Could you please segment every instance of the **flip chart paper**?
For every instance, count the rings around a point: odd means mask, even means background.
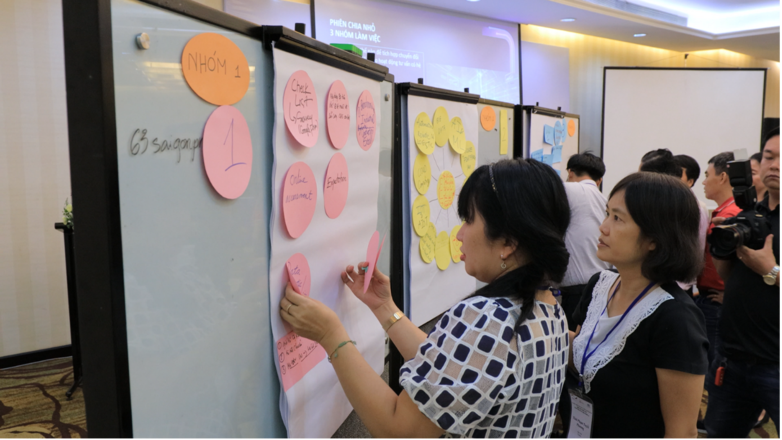
[[[450,234],[450,249],[452,258],[454,263],[458,263],[462,260],[460,258],[462,254],[460,249],[461,249],[462,242],[457,239],[457,235],[462,225],[460,224],[453,228]]]
[[[475,147],[473,143],[469,141],[465,141],[465,151],[461,154],[460,159],[461,167],[465,177],[468,178],[476,168],[477,156]]]
[[[435,247],[435,256],[437,267],[442,271],[446,270],[450,265],[451,257],[449,232],[442,231],[437,235]]]
[[[500,110],[500,155],[507,155],[508,145],[508,123],[507,110],[502,109],[504,110]]]
[[[252,143],[248,126],[244,117],[238,109],[228,105],[219,107],[212,112],[205,125],[203,140],[203,157],[205,170],[211,184],[220,195],[228,199],[235,199],[242,195],[248,186],[252,172]]]
[[[545,125],[544,128],[544,137],[543,142],[552,145],[554,145],[554,127],[548,126],[550,125]]]
[[[366,260],[368,263],[367,269],[365,274],[363,292],[364,294],[367,291],[373,274],[378,254],[379,236],[379,232],[375,231],[372,236],[368,245],[366,253]]]
[[[250,79],[250,73],[247,59],[239,47],[225,36],[215,33],[202,33],[190,39],[183,50],[181,63],[183,75],[187,83],[196,94],[207,102],[217,105],[231,105],[241,100],[248,90]]]
[[[450,120],[446,108],[441,106],[436,109],[432,119],[435,136],[436,145],[441,147],[445,145],[448,140],[450,132]]]
[[[279,364],[283,388],[286,392],[297,383],[311,370],[327,357],[325,350],[316,342],[299,336],[292,331],[278,340],[276,344],[277,348]]]
[[[492,107],[487,105],[481,111],[480,116],[480,120],[482,128],[487,131],[490,131],[494,129],[496,122],[496,112]]]
[[[290,77],[283,93],[284,118],[291,135],[302,145],[306,147],[313,147],[318,140],[319,126],[319,120],[317,98],[314,86],[308,74],[303,69],[293,73]]]
[[[576,123],[575,119],[570,119],[567,124],[567,128],[568,136],[573,137],[576,132]]]
[[[451,121],[451,125],[449,135],[449,142],[454,151],[459,154],[463,153],[465,148],[466,138],[465,140],[464,128],[461,119],[458,117],[454,117]]]
[[[419,236],[425,235],[430,219],[430,209],[428,200],[425,195],[420,195],[413,201],[412,214],[412,220],[415,233]]]
[[[419,252],[422,260],[426,263],[430,263],[434,260],[435,256],[435,249],[437,234],[434,224],[430,222],[427,228],[426,232],[421,238],[419,244]]]
[[[291,166],[285,176],[282,193],[282,209],[286,227],[289,234],[292,238],[298,238],[308,227],[313,217],[317,202],[317,187],[314,174],[307,164],[303,162],[297,162]]]
[[[325,211],[328,217],[334,219],[340,215],[344,208],[348,199],[349,181],[348,166],[345,157],[339,152],[334,154],[330,161],[326,172],[323,195]]]
[[[539,149],[534,151],[530,154],[531,159],[533,159],[542,162],[543,160],[543,149]]]
[[[420,194],[426,194],[431,181],[432,171],[428,156],[422,153],[418,153],[415,160],[413,170],[414,183],[417,190]]]
[[[309,264],[305,256],[300,253],[295,253],[286,263],[286,271],[290,282],[293,289],[298,293],[305,296],[309,296],[311,284],[311,276]]]
[[[350,106],[347,91],[344,85],[340,80],[336,80],[332,84],[327,94],[326,100],[327,116],[327,130],[329,138],[333,147],[337,149],[342,149],[348,140],[350,128]]]
[[[366,151],[373,145],[376,129],[376,118],[374,102],[369,91],[363,91],[358,100],[357,109],[356,134],[360,147]]]
[[[564,148],[560,145],[561,146],[556,146],[552,147],[552,163],[558,163],[562,161],[562,148]]]
[[[449,171],[446,170],[441,173],[437,183],[437,194],[440,207],[447,210],[453,204],[455,192],[455,180],[453,174]]]
[[[409,236],[409,256],[406,260],[410,276],[409,280],[410,320],[419,326],[427,322],[475,291],[476,280],[466,273],[463,264],[450,265],[445,271],[439,270],[435,264],[427,264],[427,249],[435,246],[426,246],[429,223],[434,225],[430,244],[434,245],[437,235],[444,231],[448,237],[454,226],[462,223],[454,202],[447,210],[441,207],[438,200],[436,179],[442,172],[448,170],[453,175],[456,187],[454,197],[455,202],[467,178],[461,167],[460,156],[451,148],[435,148],[429,159],[434,176],[426,194],[422,195],[430,210],[421,227],[422,233],[415,232],[413,227]],[[403,134],[403,145],[407,152],[406,166],[409,171],[413,169],[418,150],[413,141],[415,120],[419,113],[424,112],[429,115],[433,115],[438,107],[445,107],[451,118],[459,116],[463,125],[466,139],[473,141],[477,156],[481,147],[477,142],[480,128],[479,110],[476,105],[417,96],[407,96],[407,132]],[[410,215],[415,199],[419,194],[414,184],[414,176],[407,172],[407,188],[409,199],[406,215]],[[446,249],[446,257],[451,260],[450,249]]]
[[[329,162],[336,152],[327,136],[319,136],[313,148],[303,148],[290,134],[284,116],[283,97],[288,80],[295,71],[304,70],[311,77],[319,104],[317,108],[319,120],[326,120],[326,106],[322,104],[334,80],[341,80],[347,91],[351,112],[356,108],[359,96],[366,90],[371,92],[374,103],[382,102],[381,83],[290,53],[273,49],[274,73],[274,111],[272,185],[272,208],[269,231],[271,244],[268,291],[263,285],[258,285],[258,293],[268,292],[270,298],[259,297],[258,301],[269,301],[271,328],[276,342],[289,333],[279,314],[279,305],[286,285],[285,264],[289,257],[298,252],[306,256],[311,270],[311,298],[318,300],[337,314],[352,339],[357,341],[357,348],[375,372],[382,374],[385,354],[384,333],[373,314],[349,289],[341,280],[340,275],[347,265],[355,265],[364,259],[368,239],[377,228],[379,175],[380,136],[375,136],[373,146],[367,151],[362,150],[353,139],[356,129],[355,116],[351,118],[350,135],[346,146],[339,151],[345,158],[350,171],[349,199],[338,219],[331,219],[327,216],[322,195],[318,195],[314,215],[306,231],[296,240],[288,235],[282,208],[282,190],[287,170],[297,162],[305,162],[315,175],[318,192],[322,191]],[[328,362],[321,361],[280,396],[280,410],[290,438],[327,438],[332,436],[352,410],[332,367]],[[376,122],[378,129],[383,123],[382,106],[376,107]],[[281,362],[274,358],[282,384]],[[266,233],[261,230],[248,233]]]
[[[430,118],[425,112],[421,112],[416,118],[413,125],[414,127],[414,137],[415,143],[419,150],[424,154],[433,154],[435,147],[435,138],[434,129]]]

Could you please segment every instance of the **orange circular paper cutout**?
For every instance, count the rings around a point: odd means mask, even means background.
[[[184,78],[193,91],[200,97],[206,101],[216,105],[231,105],[242,99],[248,89],[250,80],[250,73],[247,59],[239,47],[225,36],[214,33],[202,33],[190,39],[183,50],[181,63]]]
[[[481,124],[484,130],[489,131],[495,128],[496,120],[496,113],[492,107],[487,105],[482,109],[480,117]]]
[[[575,120],[572,119],[568,121],[567,128],[568,135],[571,137],[574,136],[574,135],[576,131],[576,127]]]

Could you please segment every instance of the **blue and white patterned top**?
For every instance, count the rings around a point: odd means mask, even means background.
[[[569,337],[564,313],[560,307],[536,301],[533,316],[524,321],[517,334],[513,331],[521,310],[521,305],[505,298],[488,298],[477,296],[462,301],[445,313],[419,349],[415,357],[404,364],[400,371],[400,382],[422,413],[447,432],[446,437],[496,438],[501,437],[522,438],[547,437],[551,434],[566,373]]]

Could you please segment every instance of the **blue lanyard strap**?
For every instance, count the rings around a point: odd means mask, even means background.
[[[651,282],[634,300],[613,327],[609,331],[601,342],[590,352],[589,349],[592,340],[595,334],[599,321],[595,325],[589,338],[582,359],[580,373],[583,376],[586,364],[589,358],[591,358],[600,346],[608,339],[611,334],[621,323],[630,311],[640,300],[655,284],[655,282]],[[613,293],[607,302],[600,316],[606,313],[607,307],[621,286],[621,281],[619,281]]]

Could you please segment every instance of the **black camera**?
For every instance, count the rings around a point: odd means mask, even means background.
[[[771,233],[771,226],[768,220],[754,209],[757,202],[757,193],[755,188],[752,184],[752,177],[750,161],[732,161],[727,164],[727,171],[733,191],[735,202],[742,210],[737,216],[726,219],[723,224],[714,226],[708,240],[710,245],[710,252],[715,258],[728,259],[735,255],[736,249],[741,246],[746,246],[752,249],[760,249],[764,246],[766,237]]]

